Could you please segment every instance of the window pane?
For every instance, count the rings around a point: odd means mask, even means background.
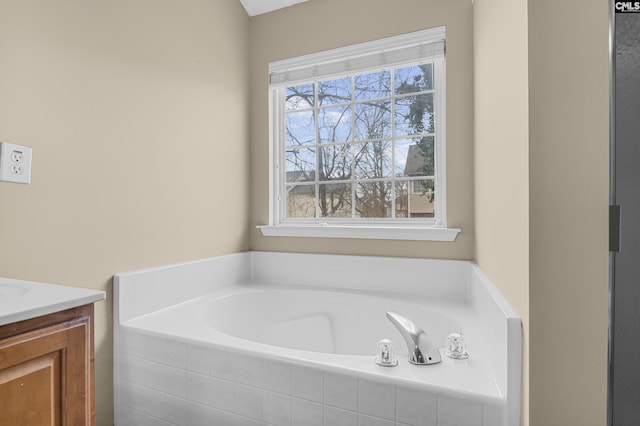
[[[360,103],[355,105],[355,138],[359,140],[372,139],[380,139],[389,137],[391,133],[391,124],[390,101],[377,101],[375,102]]]
[[[408,218],[408,203],[409,197],[408,197],[410,181],[396,181],[395,206],[395,212],[396,218]]]
[[[434,133],[433,94],[422,94],[424,95],[410,96],[396,99],[395,104],[395,135],[398,136],[427,133]]]
[[[287,218],[315,218],[315,185],[294,184],[286,186],[286,214]]]
[[[351,218],[351,185],[347,183],[342,183],[338,184],[319,184],[319,213],[321,217]]]
[[[318,104],[321,106],[342,103],[347,103],[351,101],[351,92],[352,86],[350,77],[335,80],[323,81],[318,83]]]
[[[355,100],[363,100],[377,98],[387,97],[391,96],[391,75],[390,71],[383,71],[379,72],[360,75],[355,77],[354,82]]]
[[[408,156],[410,148],[415,143],[411,140],[396,140],[394,146],[394,172],[393,172],[396,177],[401,176],[406,176],[406,168]]]
[[[334,221],[341,223],[392,223],[396,217],[400,223],[434,217],[434,189],[436,181],[435,170],[436,114],[442,114],[435,103],[436,91],[434,76],[441,58],[434,58],[432,63],[391,67],[374,72],[358,69],[329,77],[321,75],[320,80],[291,83],[283,88],[276,82],[273,91],[284,98],[271,106],[283,109],[272,115],[280,120],[273,129],[280,129],[277,152],[282,162],[278,170],[278,190],[275,216],[283,215],[285,220],[319,223]]]
[[[426,180],[402,181],[396,181],[396,193],[398,194],[396,198],[396,217],[413,218],[427,218],[434,217],[434,182],[431,178]]]
[[[314,150],[296,147],[288,147],[285,154],[286,172],[286,182],[313,182],[315,178],[316,157]]]
[[[340,106],[341,107],[321,108],[318,113],[320,143],[331,142],[343,142],[351,140],[352,109],[350,105]]]
[[[350,147],[349,145],[338,144],[340,145],[324,145],[319,148],[319,168],[320,172],[319,179],[322,181],[337,180],[345,180],[350,179],[351,175],[352,159]]]
[[[429,90],[433,90],[433,71],[432,64],[424,64],[394,70],[394,85],[396,95],[400,95],[425,91]]]
[[[434,176],[434,136],[427,137],[399,140],[395,142],[395,149],[394,172],[396,176]]]
[[[287,113],[285,118],[286,134],[286,146],[295,146],[315,144],[315,123],[313,111],[307,111],[305,112],[301,112]]]
[[[303,85],[295,86],[286,88],[285,101],[285,107],[287,111],[292,111],[313,108],[314,106],[314,84],[305,84]]]
[[[366,182],[358,183],[356,187],[356,192],[355,196],[356,204],[355,208],[357,217],[364,218],[387,218],[391,217],[391,199],[392,195],[391,186],[391,182],[384,181],[378,182]]]
[[[355,175],[356,179],[372,179],[387,178],[391,177],[392,171],[391,162],[392,164],[392,145],[391,141],[383,141],[381,142],[373,142],[357,144],[354,148],[355,150],[354,156],[355,160]]]

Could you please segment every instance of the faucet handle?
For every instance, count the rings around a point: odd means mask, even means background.
[[[395,348],[392,341],[388,339],[383,339],[378,342],[377,347],[377,355],[375,359],[375,363],[381,366],[388,367],[394,367],[398,365],[398,361],[395,356]]]

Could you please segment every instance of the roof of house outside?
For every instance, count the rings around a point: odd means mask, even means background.
[[[405,162],[404,176],[419,176],[424,175],[425,166],[427,159],[422,153],[419,147],[415,144],[410,146],[408,151],[406,163]]]
[[[286,171],[286,183],[307,183],[303,185],[294,185],[287,188],[287,193],[300,193],[315,194],[315,188],[313,184],[315,183],[315,171],[305,172],[298,170],[294,171]]]

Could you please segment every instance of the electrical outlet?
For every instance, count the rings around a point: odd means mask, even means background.
[[[4,181],[29,184],[31,176],[32,149],[28,147],[8,143],[0,142],[0,180]]]

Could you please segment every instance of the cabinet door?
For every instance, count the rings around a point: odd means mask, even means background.
[[[0,426],[32,425],[36,426],[85,425],[91,424],[90,398],[91,394],[90,372],[89,318],[82,318],[63,323],[0,340]]]

